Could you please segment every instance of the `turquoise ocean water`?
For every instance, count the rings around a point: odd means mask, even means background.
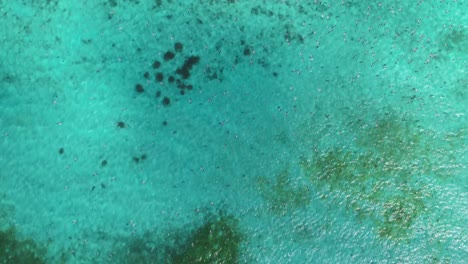
[[[468,2],[460,0],[396,1],[319,1],[201,0],[195,1],[155,0],[58,1],[0,0],[0,263],[468,263],[468,63]]]

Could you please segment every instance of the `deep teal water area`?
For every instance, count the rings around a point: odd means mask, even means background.
[[[0,263],[468,263],[468,72],[468,1],[315,1],[199,0],[195,1],[153,0],[60,1],[0,0]]]

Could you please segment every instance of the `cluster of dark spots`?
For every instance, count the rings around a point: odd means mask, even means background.
[[[22,4],[26,6],[27,5],[33,8],[37,8],[38,11],[39,9],[43,11],[47,10],[47,12],[54,12],[58,10],[57,7],[59,0],[53,0],[35,1],[31,1],[21,0]],[[48,23],[52,20],[49,18],[44,22]],[[29,26],[25,26],[25,29],[29,30]],[[10,263],[14,263],[12,262],[7,262]],[[1,260],[1,256],[3,255],[0,255]],[[2,1],[0,1],[0,2],[4,2]]]
[[[152,66],[154,69],[158,69],[161,65],[161,62],[157,61],[154,61],[152,65]]]
[[[263,7],[259,6],[258,6],[251,9],[251,14],[256,15],[261,15],[268,16],[270,17],[274,15],[274,13],[272,11],[268,10]]]
[[[118,121],[117,123],[117,127],[122,128],[126,128],[126,124],[122,121]]]
[[[245,47],[243,53],[245,56],[250,56],[251,55],[251,51],[250,47]]]
[[[176,52],[181,52],[183,49],[183,44],[179,42],[177,42],[174,44],[174,48]]]
[[[192,69],[193,65],[195,65],[199,63],[200,57],[196,56],[191,56],[185,60],[184,65],[176,70],[176,74],[180,75],[183,79],[188,79],[190,76],[190,70]]]
[[[205,71],[206,75],[207,76],[209,80],[214,80],[218,78],[217,74],[216,72],[212,72],[212,71],[210,67],[207,67]]]
[[[294,31],[288,26],[285,27],[284,40],[287,42],[292,42],[290,41],[296,40],[300,43],[303,44],[305,39],[302,35],[297,33]],[[318,45],[315,47],[317,48],[320,46]]]
[[[59,149],[59,154],[64,154],[64,149],[62,148]]]
[[[168,73],[162,70],[157,71],[153,72],[149,71],[144,71],[143,77],[147,80],[151,80],[151,75],[154,73],[155,75],[155,82],[162,85],[166,79],[169,84],[176,83],[178,90],[181,95],[184,95],[188,90],[192,90],[193,86],[189,84],[185,84],[183,80],[185,80],[189,78],[191,74],[190,72],[194,65],[198,64],[200,60],[200,56],[190,56],[186,57],[182,66],[176,67],[175,74]],[[167,50],[162,56],[162,60],[154,60],[151,66],[154,69],[159,69],[163,66],[161,61],[165,62],[170,61],[174,59],[177,53],[182,53],[184,49],[184,45],[180,42],[175,42],[173,48],[175,50]],[[155,96],[163,99],[159,99],[161,104],[165,107],[171,105],[171,96],[164,96],[163,91],[156,91]],[[142,83],[135,84],[135,89],[137,93],[143,93],[145,90]]]
[[[164,59],[165,61],[172,60],[175,56],[175,54],[173,52],[169,51],[167,51],[164,55]]]
[[[186,94],[185,93],[184,89],[187,90],[192,90],[191,89],[192,89],[192,85],[186,85],[186,84],[183,83],[178,80],[177,81],[177,88],[179,89],[179,93],[182,95]],[[189,86],[190,86],[190,89],[189,89]]]
[[[256,7],[255,7],[251,9],[251,14],[256,15],[260,14],[259,13],[259,9]]]
[[[191,90],[193,89],[193,86],[189,84],[189,85],[181,83],[180,83],[176,86],[183,91],[184,89]]]
[[[146,154],[142,154],[140,157],[136,156],[135,156],[132,158],[133,162],[138,163],[141,161],[143,161],[147,159],[147,155]]]
[[[111,8],[112,7],[116,7],[117,5],[117,1],[115,0],[109,0],[108,2]]]
[[[107,160],[103,160],[101,163],[101,166],[104,167],[107,165]]]
[[[91,44],[92,43],[92,39],[83,39],[81,40],[83,44]]]
[[[102,189],[105,189],[106,187],[107,186],[103,183],[100,184],[100,185]],[[96,186],[94,184],[91,189],[91,193],[92,192],[95,190]]]
[[[164,76],[162,72],[161,74],[160,72],[156,74],[156,81],[161,82],[164,80]]]
[[[145,92],[144,91],[143,85],[139,84],[136,84],[135,87],[136,92],[141,93]]]
[[[258,60],[258,64],[265,68],[269,67],[269,64],[265,58],[261,58]]]
[[[207,78],[212,81],[213,80],[217,80],[220,82],[224,81],[223,80],[221,76],[223,75],[224,69],[223,67],[217,68],[219,69],[214,69],[209,66],[208,65],[205,69],[205,74],[206,78]],[[236,65],[239,62],[235,62]]]
[[[169,106],[170,104],[170,99],[168,97],[164,97],[161,102],[163,105],[164,106]]]

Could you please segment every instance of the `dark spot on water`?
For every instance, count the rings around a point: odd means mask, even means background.
[[[154,63],[152,65],[153,68],[156,69],[160,67],[161,65],[162,64],[158,61],[154,61]]]
[[[111,8],[112,7],[116,7],[117,5],[117,4],[116,0],[109,0],[108,2]]]
[[[200,57],[196,56],[191,56],[185,60],[184,64],[180,69],[179,67],[176,71],[177,74],[182,76],[183,79],[186,79],[190,77],[190,70],[192,69],[193,65],[198,64],[200,60]]]
[[[181,83],[176,86],[182,90],[186,89],[188,90],[192,90],[193,88],[193,86],[189,84],[189,85]]]
[[[156,97],[159,98],[161,95],[161,91],[157,91],[156,93]]]
[[[164,106],[168,106],[170,103],[170,99],[168,97],[164,97],[162,101],[162,103]]]
[[[64,149],[62,148],[59,149],[59,154],[64,154]]]
[[[183,44],[179,42],[177,42],[174,44],[174,48],[176,52],[181,52],[183,49]]]
[[[102,168],[103,167],[107,165],[107,161],[105,160],[104,159],[101,163]]]
[[[191,68],[194,65],[199,63],[200,59],[200,57],[196,56],[191,56],[185,61],[185,65],[187,65]]]
[[[156,75],[156,79],[158,82],[162,82],[164,78],[164,77],[163,73],[157,73]]]
[[[167,51],[164,55],[164,59],[165,61],[172,60],[175,56],[175,54],[173,52],[169,51]]]
[[[141,93],[145,92],[144,91],[144,89],[142,85],[140,84],[136,84],[135,88],[136,92]]]
[[[121,128],[126,128],[126,124],[122,121],[118,121],[117,124],[118,127]]]

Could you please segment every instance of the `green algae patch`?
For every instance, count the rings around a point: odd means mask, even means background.
[[[421,154],[421,133],[410,126],[415,123],[407,120],[398,120],[398,117],[390,114],[379,119],[372,125],[360,131],[362,134],[357,139],[357,146],[371,152],[376,153],[382,158],[395,162],[404,162],[416,158],[415,155]]]
[[[209,220],[199,228],[195,230],[186,244],[184,250],[174,255],[173,254],[172,263],[176,264],[189,263],[238,263],[239,253],[242,236],[239,229],[239,221],[233,217],[221,214],[221,215]]]
[[[238,263],[240,247],[244,237],[239,228],[239,220],[232,216],[220,211],[218,213],[210,212],[203,216],[203,222],[198,225],[194,228],[180,227],[169,227],[166,229],[149,230],[141,233],[123,237],[115,237],[112,252],[112,261],[116,263],[149,263],[174,264],[197,263]],[[192,219],[197,222],[202,219]]]
[[[262,196],[268,204],[269,210],[275,214],[284,215],[300,208],[308,206],[311,200],[308,186],[297,182],[293,182],[294,178],[291,177],[288,170],[284,170],[276,175],[275,180],[271,181],[265,177],[259,177],[257,180],[257,184]]]
[[[116,252],[115,260],[117,259],[116,263],[162,263],[160,264],[169,263],[167,257],[169,246],[165,244],[167,240],[172,241],[168,236],[163,242],[161,238],[157,233],[148,231],[140,235],[133,235],[129,237],[121,238],[117,238],[112,252]]]
[[[380,223],[378,231],[381,237],[405,237],[409,235],[409,231],[416,217],[420,215],[425,208],[425,206],[422,199],[417,197],[410,196],[406,197],[402,196],[397,196],[388,200],[383,204],[383,208],[382,212],[383,214],[384,220]]]
[[[0,263],[11,263],[34,264],[40,264],[45,263],[44,258],[46,251],[45,249],[36,244],[33,240],[29,239],[24,240],[18,239],[16,230],[13,228],[8,228],[8,229],[0,231]]]
[[[410,238],[412,231],[412,227],[416,220],[427,211],[426,200],[432,196],[431,190],[421,184],[425,177],[441,176],[434,174],[434,167],[429,158],[428,147],[422,143],[424,134],[412,126],[415,122],[400,119],[394,115],[388,114],[369,125],[362,125],[358,122],[351,128],[356,136],[355,145],[351,147],[336,147],[324,150],[317,150],[313,156],[301,158],[300,164],[307,176],[320,192],[322,199],[326,199],[330,196],[342,196],[344,206],[351,211],[361,220],[366,220],[375,224],[377,234],[382,238],[388,238],[397,240]]]
[[[47,250],[45,246],[34,241],[34,240],[27,238],[24,239],[20,237],[16,228],[11,223],[10,216],[14,211],[15,209],[12,205],[4,203],[3,200],[6,196],[4,194],[0,194],[0,212],[0,264],[7,263],[36,264],[46,263],[45,259],[46,259]]]

